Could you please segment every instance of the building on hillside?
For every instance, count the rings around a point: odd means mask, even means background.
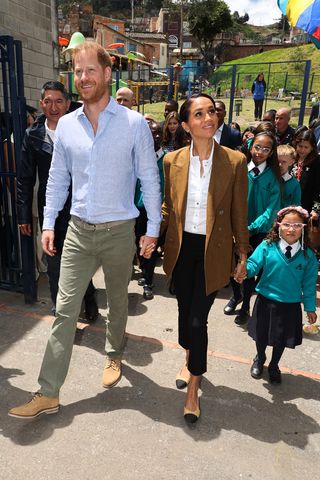
[[[170,10],[166,8],[161,8],[156,26],[159,33],[163,33],[167,35],[169,52],[168,56],[169,64],[172,65],[180,58],[181,46],[184,59],[193,58],[200,59],[202,56],[199,47],[199,42],[192,35],[189,30],[189,25],[187,21],[183,21],[182,40],[181,37],[181,17],[180,12],[170,12]],[[177,49],[179,50],[179,54],[177,56]]]
[[[128,33],[128,36],[132,39],[138,40],[141,42],[145,42],[149,45],[152,45],[154,48],[152,62],[157,68],[164,69],[167,67],[168,61],[168,44],[167,35],[163,33],[151,32],[137,32],[133,31]]]
[[[120,31],[114,29],[105,24],[101,17],[96,18],[95,15],[93,26],[93,33],[95,40],[105,48],[110,49],[109,45],[116,43],[124,45],[114,48],[114,54],[118,53],[123,55],[129,52],[137,52],[143,55],[146,62],[152,63],[154,57],[155,49],[154,45],[144,42],[138,40],[127,35],[120,33]]]
[[[22,50],[23,62],[25,95],[27,103],[32,106],[38,107],[39,102],[40,90],[45,81],[56,79],[58,77],[59,57],[57,23],[56,11],[52,0],[30,0],[27,2],[24,0],[15,0],[14,2],[8,1],[0,1],[0,35],[8,35],[22,42]],[[0,107],[3,100],[0,92]]]

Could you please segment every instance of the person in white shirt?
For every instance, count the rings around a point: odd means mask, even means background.
[[[246,257],[249,250],[249,240],[247,226],[247,165],[244,155],[221,146],[213,140],[218,124],[214,100],[208,95],[201,93],[190,97],[181,107],[180,114],[183,128],[191,135],[192,141],[191,145],[166,155],[164,159],[165,191],[162,232],[167,229],[164,251],[164,269],[167,275],[172,278],[178,302],[179,316],[179,344],[186,350],[186,360],[176,379],[177,388],[188,387],[184,411],[185,420],[193,424],[200,416],[198,390],[202,374],[206,372],[207,342],[207,319],[218,289],[224,287],[229,281],[230,274],[234,270],[233,257],[233,237],[235,239],[239,260],[236,270],[236,278],[246,267]]]

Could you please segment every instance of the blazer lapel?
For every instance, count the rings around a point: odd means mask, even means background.
[[[175,163],[171,166],[174,167],[173,176],[173,183],[175,195],[175,214],[179,217],[180,221],[181,231],[182,233],[184,226],[187,200],[188,182],[189,173],[190,155],[190,147],[186,147],[177,155]]]
[[[230,184],[230,181],[232,177],[232,169],[227,157],[224,152],[222,147],[215,141],[213,163],[208,193],[207,212],[206,244],[207,244],[211,234],[215,220],[216,212],[227,189]]]

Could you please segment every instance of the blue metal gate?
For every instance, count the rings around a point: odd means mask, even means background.
[[[10,36],[0,36],[0,134],[1,143],[0,148],[0,288],[24,292],[26,303],[33,303],[37,297],[35,277],[35,266],[33,244],[32,237],[20,236],[17,222],[16,207],[16,178],[21,160],[21,148],[23,137],[26,127],[26,103],[24,95],[23,69],[22,62],[22,46],[20,41],[15,40]]]

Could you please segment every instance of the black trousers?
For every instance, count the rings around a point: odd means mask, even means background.
[[[201,375],[207,371],[207,348],[208,344],[207,325],[208,314],[216,296],[217,292],[206,295],[205,282],[204,262],[205,242],[206,236],[184,232],[180,254],[173,272],[173,279],[178,305],[178,315],[179,343],[184,349],[189,350],[189,355],[188,368],[191,374],[196,375]]]
[[[255,104],[254,115],[255,119],[257,119],[261,120],[262,118],[262,114],[264,99],[259,99],[261,100],[254,99],[254,106]]]
[[[241,310],[245,312],[250,312],[250,301],[256,285],[256,281],[254,277],[245,279],[242,284],[243,294],[243,300]],[[259,234],[252,235],[249,240],[250,244],[252,248],[252,251],[248,253],[248,259],[250,256],[261,242],[263,241],[267,234],[268,233],[257,233]],[[241,285],[235,281],[233,277],[231,277],[230,282],[232,287],[233,293],[234,298],[237,300],[241,298]]]

